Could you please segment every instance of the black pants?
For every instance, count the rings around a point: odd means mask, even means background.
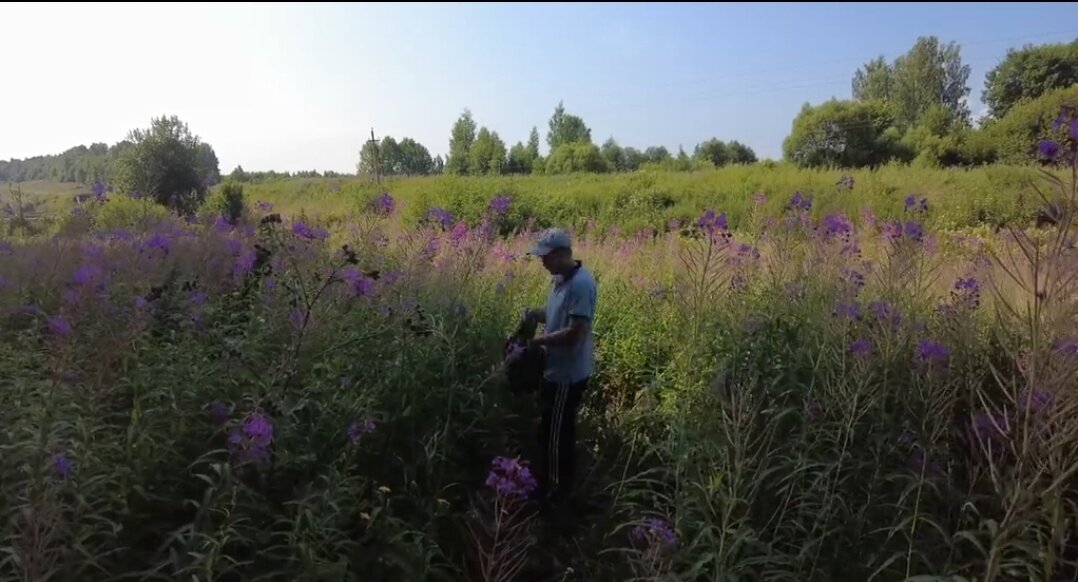
[[[567,499],[571,494],[575,477],[575,433],[576,417],[582,395],[588,384],[589,378],[576,383],[555,383],[544,380],[540,393],[542,416],[539,436],[541,453],[537,463],[540,491],[547,500],[555,503]]]

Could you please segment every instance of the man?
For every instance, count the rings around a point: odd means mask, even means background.
[[[540,441],[542,454],[537,464],[541,492],[557,506],[571,494],[575,472],[575,425],[577,409],[594,370],[592,323],[596,312],[597,288],[594,277],[573,254],[570,236],[562,229],[550,229],[542,234],[530,254],[541,257],[543,266],[553,275],[554,281],[545,307],[525,310],[525,320],[544,324],[544,333],[529,342],[529,348],[540,348],[546,351],[545,366],[540,392],[542,415]]]

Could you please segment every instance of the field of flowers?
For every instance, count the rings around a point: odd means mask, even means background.
[[[320,224],[276,213],[269,203],[251,204],[238,221],[211,214],[180,220],[139,202],[124,228],[94,220],[112,201],[76,213],[57,234],[0,243],[0,579],[5,580],[920,580],[1071,580],[1078,576],[1078,392],[1078,269],[1073,226],[1077,185],[1046,174],[1041,189],[1060,210],[1056,224],[986,237],[944,236],[923,227],[934,206],[917,196],[900,197],[901,218],[879,219],[872,212],[815,214],[811,196],[753,197],[735,226],[719,207],[664,232],[577,228],[577,254],[596,274],[600,296],[595,326],[599,372],[580,412],[580,493],[573,520],[555,523],[538,514],[530,498],[538,421],[536,397],[507,389],[502,350],[524,307],[542,304],[549,281],[538,262],[523,254],[538,233],[507,223],[514,199],[490,198],[480,221],[459,221],[447,209],[427,208],[419,224],[400,221],[400,203],[388,192],[343,222]]]

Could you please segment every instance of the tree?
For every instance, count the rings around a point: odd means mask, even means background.
[[[527,145],[527,152],[532,162],[533,162],[540,157],[539,147],[540,143],[539,133],[536,127],[533,126],[529,138]]]
[[[379,156],[378,145],[371,141],[365,141],[360,151],[359,160],[357,164],[357,174],[362,176],[365,175],[369,176],[381,171],[381,167],[378,161]]]
[[[906,55],[896,59],[893,69],[893,94],[890,100],[895,106],[896,121],[901,130],[914,126],[932,105],[942,105],[955,120],[968,123],[970,113],[965,103],[970,91],[967,83],[971,67],[962,64],[959,46],[952,42],[943,47],[935,37],[921,37]]]
[[[727,153],[732,164],[753,164],[757,162],[757,157],[754,151],[749,147],[736,141],[731,141],[726,144]]]
[[[412,138],[403,138],[398,145],[400,172],[406,175],[425,175],[431,173],[434,166],[434,162],[427,148]]]
[[[625,147],[622,151],[621,163],[617,169],[621,171],[636,171],[646,160],[645,155],[634,147]]]
[[[444,172],[445,166],[443,159],[439,154],[434,158],[431,173],[436,174],[440,174]]]
[[[116,165],[116,183],[120,190],[131,193],[137,191],[172,209],[183,212],[193,212],[204,198],[207,191],[206,178],[199,172],[204,169],[200,155],[200,139],[190,133],[188,126],[176,116],[153,118],[150,128],[133,130],[129,135],[131,147],[124,150]]]
[[[452,129],[448,157],[445,164],[445,169],[448,174],[464,175],[468,174],[469,159],[472,146],[476,138],[476,124],[470,111],[467,108],[455,123]]]
[[[663,146],[651,146],[646,149],[644,153],[645,162],[656,163],[661,163],[672,159],[672,157],[668,150]]]
[[[618,171],[623,171],[623,161],[624,151],[622,147],[617,144],[617,142],[611,137],[603,143],[600,149],[601,154],[611,168]]]
[[[889,105],[880,101],[841,101],[833,99],[815,107],[805,104],[793,123],[792,131],[783,144],[784,154],[787,159],[801,166],[860,167],[880,164],[894,156],[894,142],[898,139],[895,131],[889,131],[894,122],[894,116]]]
[[[1019,102],[1036,99],[1054,90],[1078,85],[1078,39],[1068,44],[1026,45],[1019,49],[1010,49],[1001,63],[987,73],[982,100],[989,108],[989,114],[992,119],[1001,119]]]
[[[602,156],[598,147],[593,144],[582,142],[572,142],[562,144],[555,149],[546,161],[544,170],[546,174],[564,174],[578,172],[589,172],[600,173],[609,171],[610,167],[607,162]]]
[[[927,111],[935,105],[942,105],[953,119],[968,126],[970,113],[966,103],[970,90],[968,83],[970,67],[962,63],[959,45],[952,42],[944,45],[935,37],[920,37],[906,54],[897,58],[889,67],[881,57],[871,61],[855,73],[852,83],[853,98],[860,101],[881,101],[893,105],[896,125],[904,131],[916,125]]]
[[[198,166],[200,175],[206,183],[207,188],[217,184],[221,181],[219,162],[214,150],[208,143],[203,142],[198,144],[197,148]]]
[[[230,173],[229,178],[236,182],[244,182],[248,180],[247,174],[244,170],[240,164]]]
[[[505,164],[506,151],[504,144],[496,132],[491,132],[484,126],[479,131],[471,147],[468,165],[468,173],[473,175],[494,174],[500,174]]]
[[[853,98],[860,101],[873,100],[890,101],[892,97],[893,71],[882,56],[867,63],[855,73],[852,84]]]
[[[580,117],[566,113],[563,103],[560,101],[548,123],[549,130],[547,137],[548,144],[552,152],[561,145],[580,142],[591,144],[591,132]]]
[[[698,160],[711,162],[715,167],[721,167],[730,162],[730,154],[725,143],[715,138],[713,138],[697,145],[694,150],[694,158]]]
[[[506,172],[510,174],[527,174],[532,172],[532,159],[527,147],[521,142],[518,142],[510,148],[506,168]]]

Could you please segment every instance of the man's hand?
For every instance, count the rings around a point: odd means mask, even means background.
[[[524,353],[524,348],[514,342],[506,345],[505,363],[508,364],[514,363],[522,358]]]

